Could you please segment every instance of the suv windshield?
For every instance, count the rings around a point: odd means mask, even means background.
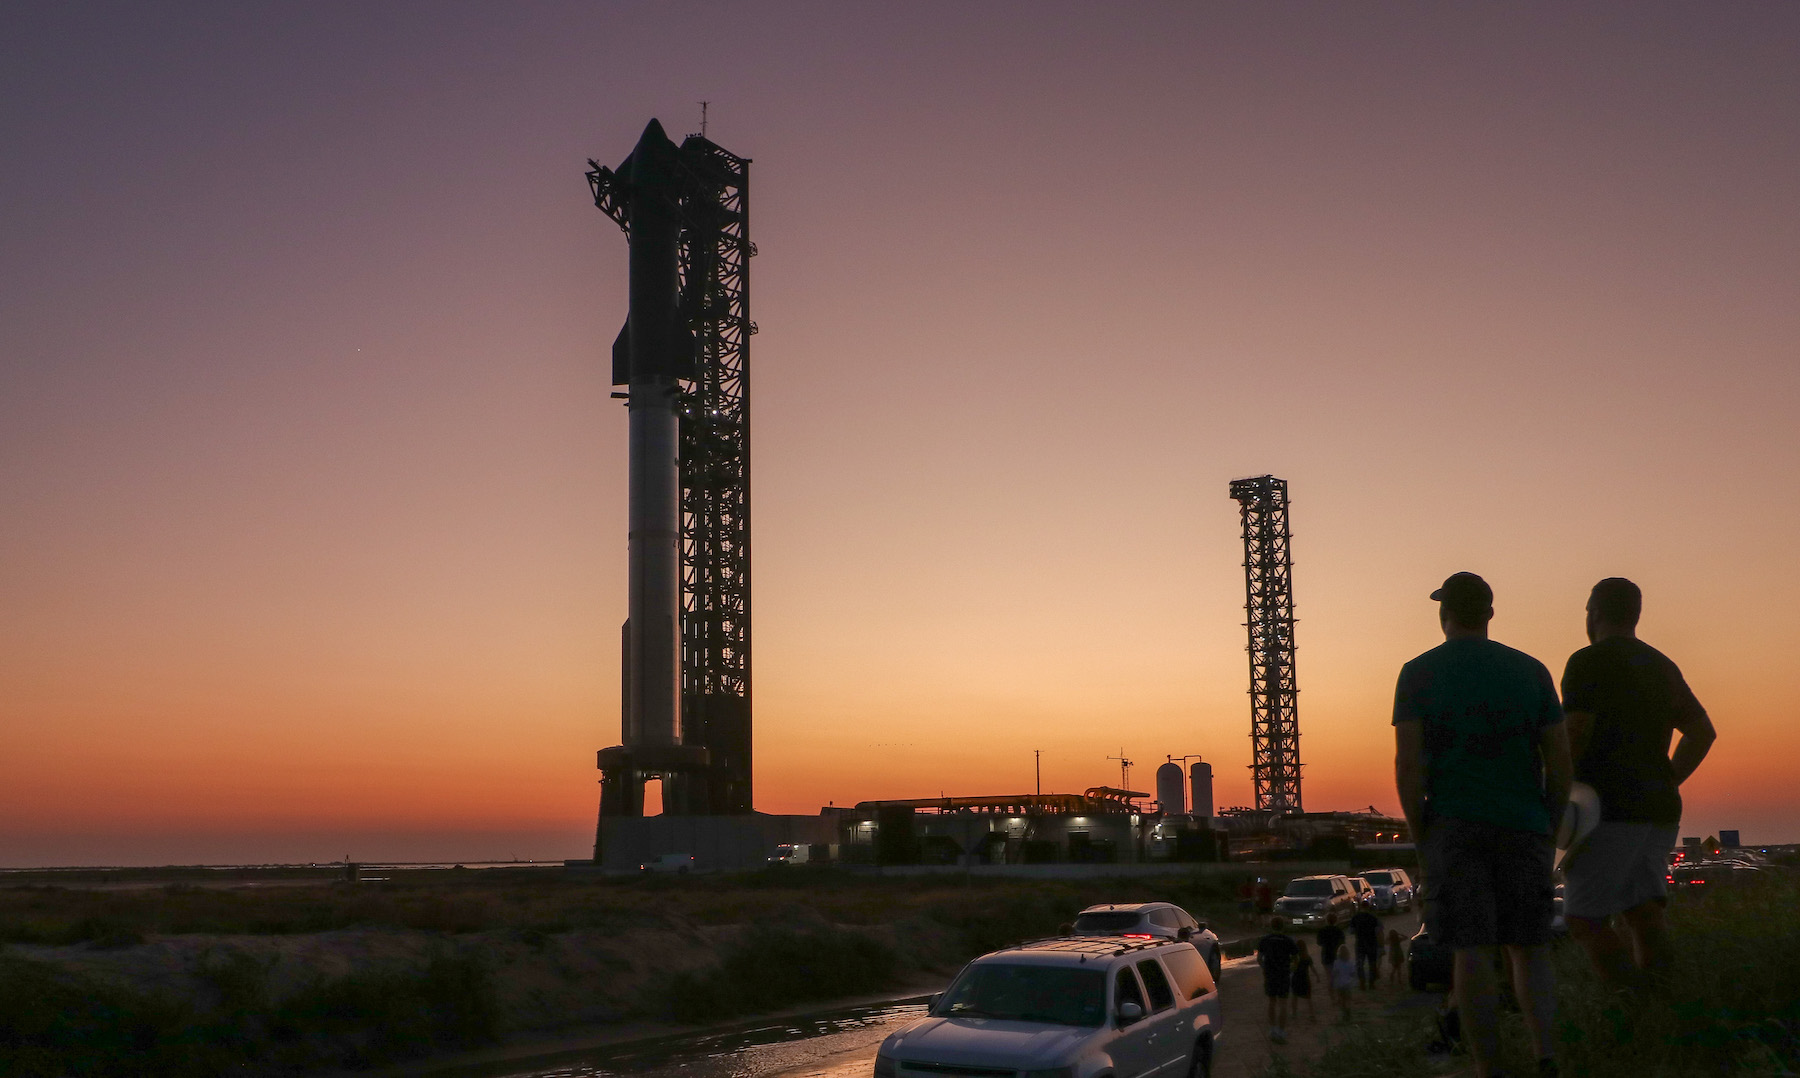
[[[1395,883],[1392,874],[1387,872],[1368,872],[1362,874],[1364,879],[1369,883],[1375,886],[1391,886]]]
[[[1139,923],[1140,915],[1138,911],[1100,911],[1081,913],[1077,918],[1073,926],[1076,934],[1095,933],[1105,933],[1133,927]]]
[[[1330,879],[1308,879],[1304,878],[1294,880],[1289,883],[1286,892],[1286,897],[1330,897],[1333,893]]]
[[[986,1018],[1090,1027],[1101,1026],[1105,1013],[1105,974],[1097,968],[1073,968],[1053,966],[985,963],[970,966],[931,1011],[935,1017]]]

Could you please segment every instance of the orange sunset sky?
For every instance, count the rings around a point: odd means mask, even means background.
[[[1115,782],[1122,748],[1141,790],[1165,755],[1205,754],[1225,806],[1250,800],[1241,541],[1229,478],[1271,472],[1291,481],[1306,807],[1394,809],[1388,708],[1399,664],[1440,640],[1428,592],[1452,570],[1480,571],[1497,590],[1494,635],[1562,671],[1595,579],[1626,574],[1647,594],[1642,635],[1680,663],[1722,736],[1687,791],[1685,833],[1799,841],[1800,527],[1800,8],[1790,4],[676,4],[9,4],[0,22],[0,865],[586,856],[598,800],[593,750],[619,741],[618,626],[625,612],[625,411],[609,398],[607,350],[625,313],[625,240],[588,199],[585,158],[616,164],[652,115],[680,138],[709,99],[714,140],[752,159],[756,774],[758,808],[793,813],[870,798],[1029,790],[1038,748],[1046,790]]]

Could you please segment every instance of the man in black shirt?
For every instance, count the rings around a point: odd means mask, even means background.
[[[1355,938],[1355,963],[1359,982],[1364,989],[1370,989],[1379,979],[1379,966],[1381,923],[1375,915],[1366,909],[1361,909],[1349,920],[1349,927]]]
[[[1291,1011],[1291,969],[1299,951],[1293,938],[1285,933],[1286,920],[1278,916],[1270,920],[1270,933],[1259,939],[1256,954],[1264,975],[1271,1039],[1279,1043],[1285,1042],[1285,1018]]]
[[[1587,633],[1592,645],[1571,655],[1561,685],[1576,780],[1590,784],[1600,797],[1601,823],[1565,861],[1565,916],[1602,978],[1614,983],[1632,983],[1665,970],[1671,959],[1663,920],[1668,856],[1677,838],[1682,806],[1678,788],[1700,765],[1717,736],[1711,721],[1673,662],[1635,636],[1642,603],[1640,588],[1624,578],[1608,578],[1595,585],[1587,605]],[[1669,745],[1675,731],[1682,734],[1671,757]],[[1616,914],[1622,923],[1624,938],[1609,920]]]

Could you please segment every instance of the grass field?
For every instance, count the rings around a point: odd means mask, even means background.
[[[1800,1070],[1800,881],[1788,873],[1773,873],[1755,884],[1675,901],[1670,908],[1670,925],[1679,944],[1677,974],[1669,991],[1655,994],[1610,990],[1600,985],[1578,947],[1564,943],[1557,951],[1558,999],[1557,1037],[1562,1074],[1587,1078],[1690,1078],[1695,1075],[1792,1076]],[[1435,1061],[1422,1050],[1434,1033],[1422,1022],[1393,1020],[1347,1028],[1319,1060],[1307,1065],[1277,1065],[1269,1078],[1411,1078],[1469,1069],[1466,1057]],[[1512,1075],[1536,1074],[1519,1014],[1510,1012],[1503,1021],[1503,1061]]]
[[[213,934],[283,935],[375,926],[455,934],[504,929],[556,932],[578,927],[612,928],[673,918],[700,924],[734,924],[777,919],[799,905],[836,924],[859,925],[892,923],[918,913],[940,917],[998,945],[1030,932],[1049,932],[1091,902],[1161,899],[1179,902],[1198,915],[1230,916],[1242,876],[1175,876],[1085,880],[1009,880],[960,877],[882,877],[842,873],[826,867],[794,866],[754,873],[689,877],[566,879],[557,870],[399,872],[385,882],[260,888],[220,888],[181,883],[129,891],[35,885],[0,888],[0,942],[62,944],[108,941],[125,944],[150,935]]]
[[[973,954],[1058,931],[1082,906],[1105,901],[1172,899],[1201,916],[1234,916],[1240,876],[1033,881],[933,877],[883,878],[796,865],[737,876],[578,880],[550,870],[398,872],[388,881],[224,888],[186,883],[122,890],[28,886],[0,889],[0,994],[0,1073],[10,1075],[278,1073],[371,1066],[600,1018],[703,1020],[885,990],[949,973]],[[293,971],[295,946],[340,938],[365,947],[370,939],[404,942],[409,960]],[[603,1016],[569,1001],[611,1000]]]

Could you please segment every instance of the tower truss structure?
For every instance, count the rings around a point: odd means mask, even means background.
[[[756,251],[748,235],[748,160],[729,153],[702,136],[689,136],[680,148],[688,179],[680,246],[681,310],[696,341],[696,366],[680,415],[681,674],[684,742],[706,746],[712,756],[711,810],[720,814],[752,812],[750,636],[751,582],[749,395],[749,339],[757,330],[749,315],[749,261]]]
[[[1279,813],[1297,813],[1302,811],[1292,580],[1288,487],[1285,480],[1266,475],[1231,481],[1230,496],[1239,503],[1243,530],[1253,755],[1252,769],[1257,810]]]
[[[678,148],[672,193],[678,222],[678,319],[692,343],[691,362],[682,355],[677,366],[681,744],[706,750],[708,762],[701,783],[684,776],[677,799],[666,782],[664,812],[732,814],[752,813],[750,442],[749,339],[758,329],[749,316],[749,259],[757,252],[748,234],[748,159],[734,155],[702,135],[689,135]],[[590,159],[587,177],[596,205],[630,234],[629,215],[620,176]],[[614,383],[625,384],[620,348],[614,347]]]

